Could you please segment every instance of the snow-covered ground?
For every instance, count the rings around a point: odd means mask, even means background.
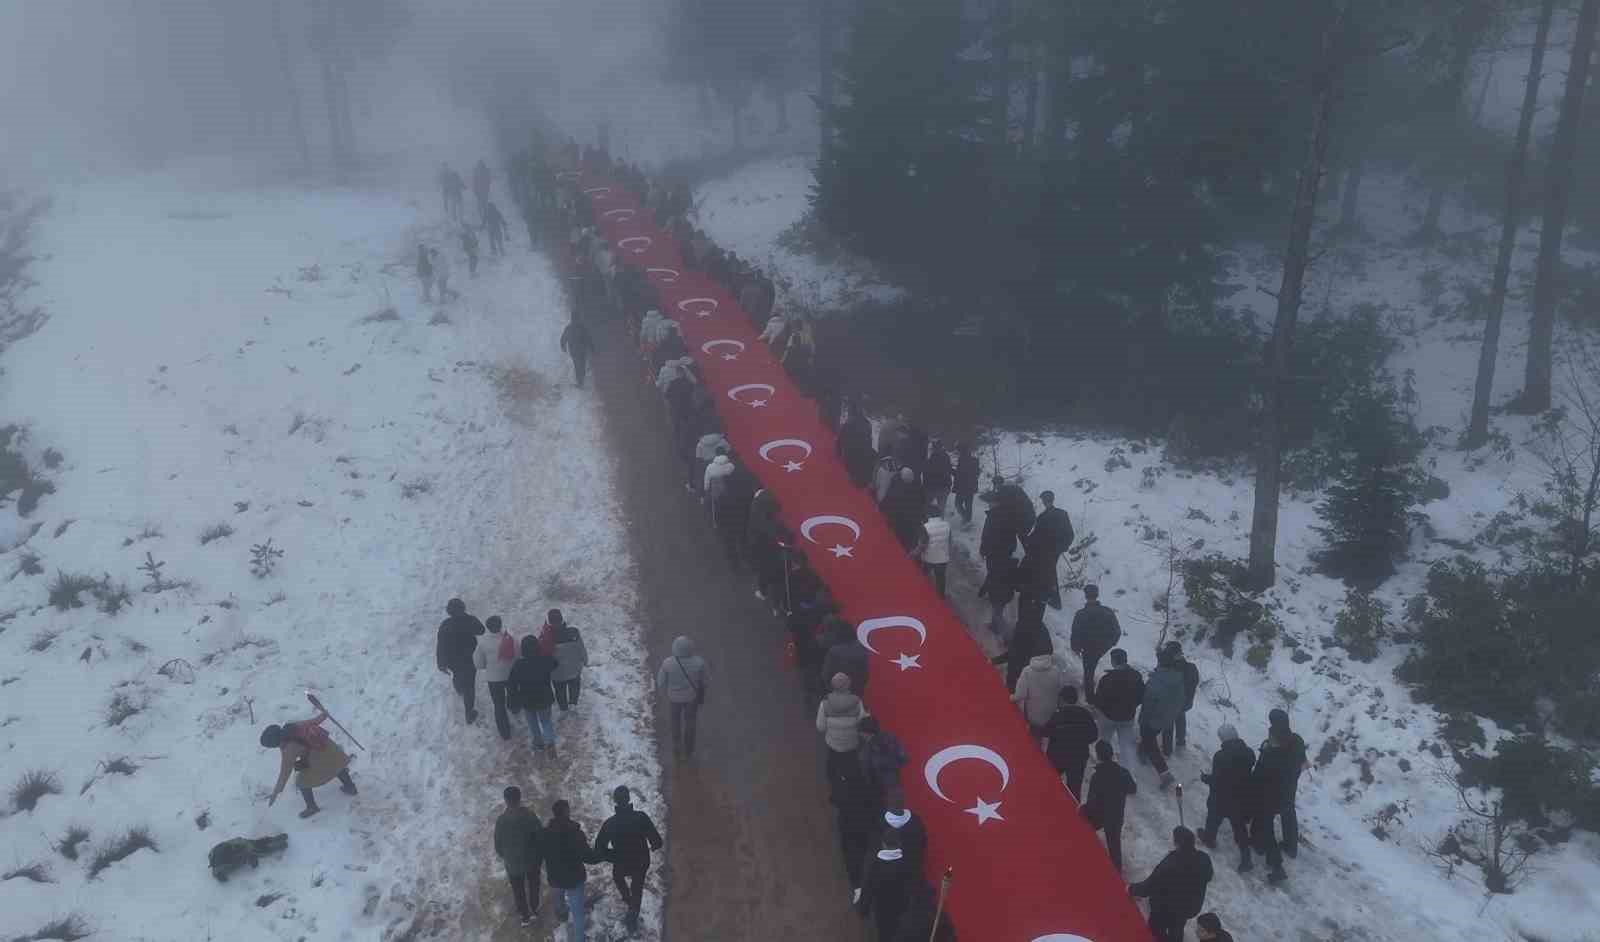
[[[631,568],[595,400],[575,389],[556,340],[567,316],[556,277],[515,228],[510,252],[469,279],[459,243],[441,224],[429,165],[405,177],[353,189],[237,189],[167,174],[91,181],[60,189],[39,233],[32,299],[50,312],[49,324],[0,358],[0,421],[26,427],[24,451],[37,469],[49,448],[63,454],[52,494],[23,522],[12,503],[0,510],[29,540],[0,556],[0,804],[0,871],[40,861],[52,882],[0,881],[0,937],[11,939],[73,913],[102,939],[550,938],[553,906],[534,935],[515,929],[507,889],[489,840],[504,785],[519,783],[542,818],[555,798],[568,798],[591,836],[610,809],[609,790],[626,782],[642,808],[664,818]],[[460,702],[434,664],[435,631],[447,598],[460,595],[480,618],[499,613],[521,635],[557,606],[584,632],[591,659],[582,706],[559,721],[560,759],[533,758],[522,722],[509,745],[496,738],[480,680],[478,725],[463,725]],[[294,790],[267,808],[278,757],[257,745],[261,726],[308,715],[304,690],[314,690],[367,749],[352,751],[359,797],[320,788],[321,816],[301,822]],[[211,879],[205,854],[216,841],[288,832],[288,851],[223,885]],[[61,572],[86,574],[132,590],[121,612],[49,606],[49,586]],[[423,305],[410,267],[419,238],[449,247],[459,299]],[[144,827],[155,844],[89,878],[86,862],[129,829]],[[29,769],[49,773],[60,788],[30,811],[12,812],[8,790]],[[590,884],[599,928],[621,925],[616,895],[597,870]],[[269,576],[251,574],[251,547],[269,540],[284,553]],[[75,824],[90,832],[75,862],[52,847]],[[659,884],[646,895],[645,938],[657,935]],[[143,592],[147,557],[174,588]],[[42,574],[16,573],[25,554],[37,555]],[[106,769],[119,756],[138,766],[130,775]]]
[[[1237,875],[1231,838],[1225,832],[1214,855],[1218,873],[1208,900],[1238,938],[1299,940],[1525,938],[1572,942],[1600,937],[1600,836],[1580,832],[1570,843],[1537,858],[1538,873],[1513,895],[1488,898],[1470,867],[1447,880],[1422,850],[1459,817],[1448,750],[1438,759],[1428,747],[1441,742],[1435,710],[1415,703],[1391,673],[1404,651],[1390,646],[1373,664],[1356,663],[1326,641],[1346,595],[1342,584],[1311,572],[1310,553],[1320,546],[1313,493],[1286,496],[1281,512],[1278,554],[1282,578],[1268,595],[1294,648],[1280,640],[1264,670],[1245,664],[1243,641],[1232,660],[1205,643],[1186,645],[1204,683],[1189,724],[1191,748],[1172,767],[1186,787],[1190,825],[1203,817],[1206,772],[1219,725],[1232,722],[1253,747],[1265,737],[1267,711],[1285,707],[1318,761],[1301,784],[1299,806],[1304,848],[1282,889],[1268,889],[1260,864],[1253,875]],[[1168,465],[1159,445],[1057,430],[993,429],[983,469],[1021,476],[1030,494],[1052,488],[1074,520],[1079,541],[1070,563],[1076,577],[1097,582],[1120,617],[1133,664],[1149,671],[1163,626],[1183,640],[1202,625],[1186,608],[1181,581],[1172,589],[1170,626],[1166,626],[1169,539],[1185,555],[1246,556],[1252,495],[1250,472],[1192,473]],[[1403,343],[1391,367],[1414,374],[1417,425],[1462,429],[1476,363],[1481,324],[1431,317],[1433,306],[1459,301],[1458,281],[1476,285],[1485,268],[1481,257],[1453,259],[1406,243],[1421,217],[1419,201],[1393,180],[1369,176],[1364,192],[1366,242],[1328,256],[1313,272],[1307,290],[1307,318],[1369,301],[1383,304]],[[1521,444],[1531,432],[1530,420],[1496,416],[1493,424],[1517,446],[1509,455],[1470,457],[1452,449],[1454,434],[1442,436],[1426,457],[1451,494],[1425,506],[1436,540],[1415,539],[1412,557],[1378,594],[1398,619],[1404,600],[1420,591],[1429,562],[1458,552],[1438,540],[1470,544],[1493,515],[1541,485],[1541,467]],[[810,164],[794,158],[755,165],[697,192],[698,218],[729,248],[773,266],[795,296],[839,296],[838,285],[858,276],[776,246],[776,237],[804,213]],[[1178,810],[1148,768],[1137,768],[1141,789],[1129,817],[1125,842],[1129,878],[1141,877],[1168,849]],[[1519,387],[1526,340],[1526,307],[1515,298],[1507,311],[1496,402]],[[1269,250],[1243,252],[1239,279],[1276,292],[1278,267]],[[1071,592],[1066,610],[1047,615],[1060,653],[1081,594]],[[1479,228],[1492,241],[1490,220],[1446,214],[1446,231]],[[957,532],[958,552],[976,560],[977,523]],[[1517,264],[1531,264],[1533,237],[1525,232]],[[1251,291],[1263,317],[1271,317],[1269,296]],[[1072,678],[1080,667],[1070,655],[1062,660]],[[1337,738],[1342,747],[1324,756],[1323,745]]]

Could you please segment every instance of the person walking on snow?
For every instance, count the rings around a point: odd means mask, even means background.
[[[1158,665],[1146,682],[1139,713],[1140,759],[1153,764],[1161,779],[1160,787],[1164,790],[1172,784],[1173,778],[1159,744],[1160,733],[1171,726],[1181,714],[1184,701],[1184,684],[1182,674],[1164,650],[1158,657]]]
[[[259,740],[262,747],[280,750],[280,771],[267,803],[271,807],[287,783],[292,772],[295,776],[295,786],[301,793],[305,806],[299,816],[304,820],[321,811],[314,798],[313,789],[336,778],[341,784],[341,791],[348,795],[357,795],[357,788],[348,770],[350,758],[328,735],[321,725],[329,718],[327,712],[319,708],[318,713],[310,719],[281,725],[269,725],[262,732]]]
[[[446,215],[453,221],[459,224],[463,222],[462,198],[465,188],[465,184],[459,174],[447,164],[442,164],[437,179],[442,191]]]
[[[909,869],[915,874],[920,874],[928,840],[926,828],[922,820],[905,807],[903,790],[897,786],[888,790],[882,816],[882,825],[885,832],[892,830],[898,834],[901,848],[904,852]]]
[[[429,251],[424,245],[418,244],[416,267],[417,274],[422,287],[423,301],[432,302],[432,291],[434,279],[434,272]]]
[[[476,669],[484,673],[493,706],[495,724],[501,738],[509,740],[511,735],[506,689],[510,671],[517,658],[517,642],[509,631],[504,631],[501,616],[492,616],[485,620],[486,634],[478,639],[474,659]]]
[[[1061,693],[1065,686],[1065,678],[1055,662],[1054,654],[1045,653],[1034,656],[1022,671],[1010,699],[1021,707],[1031,733],[1036,741],[1048,735],[1050,721],[1054,715]]]
[[[1298,820],[1295,806],[1298,778],[1307,766],[1307,748],[1303,739],[1291,730],[1287,713],[1280,708],[1269,712],[1269,735],[1260,748],[1251,783],[1252,795],[1257,803],[1251,825],[1251,834],[1255,848],[1267,857],[1269,883],[1275,884],[1287,878],[1282,866],[1282,856],[1296,857],[1298,848]],[[1275,835],[1275,821],[1282,818],[1282,844]]]
[[[1084,707],[1078,704],[1079,690],[1070,684],[1061,688],[1058,707],[1048,723],[1046,753],[1053,766],[1075,798],[1081,803],[1084,797],[1082,786],[1091,747],[1098,740],[1099,732],[1092,714]]]
[[[1048,605],[1057,611],[1062,608],[1057,573],[1059,558],[1069,550],[1075,536],[1069,515],[1063,510],[1055,506],[1055,494],[1047,489],[1039,495],[1045,509],[1039,513],[1027,542],[1026,553],[1035,558],[1034,571],[1036,586],[1042,592]]]
[[[494,851],[503,864],[512,889],[514,902],[524,928],[531,926],[538,915],[541,890],[540,874],[542,826],[537,816],[523,804],[521,790],[515,785],[504,788],[505,809],[496,820],[493,836]]]
[[[492,252],[497,256],[503,256],[505,252],[505,243],[507,232],[507,224],[504,216],[492,202],[487,202],[484,209],[483,223],[488,235]]]
[[[558,610],[552,610],[552,621],[558,623],[555,636],[554,654],[557,664],[552,676],[556,701],[560,710],[565,712],[577,704],[581,688],[582,669],[589,663],[586,648],[577,629],[564,621]]]
[[[936,437],[931,440],[929,454],[926,460],[923,476],[923,482],[930,505],[941,517],[947,512],[954,472],[949,455],[940,439]]]
[[[852,481],[857,487],[866,488],[872,485],[877,456],[872,446],[872,427],[864,412],[852,401],[848,406],[848,415],[840,427],[836,441],[836,452],[844,464]]]
[[[1183,656],[1181,644],[1176,641],[1170,641],[1165,647],[1166,652],[1183,678],[1185,693],[1184,706],[1172,726],[1162,731],[1161,739],[1162,751],[1168,756],[1172,755],[1174,748],[1181,753],[1186,750],[1187,741],[1187,713],[1192,709],[1199,685],[1200,678],[1197,666]]]
[[[557,663],[554,657],[542,650],[537,639],[529,635],[520,641],[521,656],[514,664],[509,674],[507,691],[509,704],[525,713],[534,752],[547,752],[553,757],[555,753],[556,737],[551,709],[555,699],[551,678]]]
[[[457,597],[446,604],[447,618],[439,625],[436,646],[436,662],[439,670],[452,676],[454,688],[464,702],[466,723],[474,723],[478,715],[475,706],[476,668],[475,661],[479,637],[485,633],[484,625],[474,616],[467,613],[464,602]]]
[[[452,264],[447,253],[442,253],[437,249],[430,249],[430,255],[434,276],[438,289],[438,299],[441,304],[447,303],[450,298],[449,280],[452,268]]]
[[[1240,854],[1239,873],[1247,872],[1253,868],[1252,852],[1248,834],[1250,811],[1254,804],[1250,791],[1252,771],[1255,763],[1255,754],[1239,736],[1234,726],[1224,723],[1218,731],[1223,745],[1214,755],[1210,772],[1201,775],[1201,780],[1209,786],[1204,826],[1197,836],[1206,847],[1215,849],[1220,826],[1225,819],[1230,823],[1236,846]]]
[[[1103,739],[1095,744],[1096,766],[1089,780],[1087,797],[1080,805],[1080,813],[1094,829],[1103,831],[1110,860],[1120,874],[1123,868],[1121,836],[1127,798],[1137,792],[1137,787],[1130,773],[1115,761],[1111,744]]]
[[[633,808],[629,789],[624,784],[613,791],[615,813],[604,822],[595,839],[594,848],[597,856],[611,864],[613,880],[627,908],[625,927],[629,933],[637,931],[646,877],[652,851],[660,851],[664,845],[661,835],[648,815]]]
[[[1082,684],[1086,703],[1097,704],[1096,670],[1100,659],[1118,643],[1122,633],[1115,611],[1099,603],[1099,586],[1087,583],[1083,588],[1086,604],[1074,615],[1069,641],[1071,649],[1081,657],[1083,662]]]
[[[857,751],[862,775],[870,789],[876,807],[887,806],[890,794],[898,790],[900,772],[908,758],[903,747],[893,733],[883,729],[878,718],[868,715],[861,718],[857,725],[859,744]]]
[[[908,904],[911,885],[920,875],[910,868],[901,844],[899,833],[891,829],[883,833],[880,849],[866,862],[857,907],[863,917],[873,916],[877,932],[876,939],[892,940]]]
[[[1108,742],[1116,741],[1119,757],[1131,760],[1136,753],[1138,743],[1135,718],[1144,698],[1145,684],[1142,675],[1128,664],[1126,652],[1116,647],[1110,653],[1112,668],[1100,682],[1096,702],[1103,718],[1101,738]]]
[[[671,655],[664,659],[657,673],[657,687],[667,698],[670,716],[670,724],[675,756],[692,757],[695,745],[698,709],[704,704],[709,680],[709,669],[704,659],[696,654],[693,642],[688,636],[680,636],[673,641]]]
[[[979,462],[968,444],[960,443],[957,448],[958,454],[953,477],[953,490],[956,506],[963,519],[965,525],[970,526],[973,518],[973,501],[978,489],[980,474]]]
[[[1172,831],[1174,849],[1154,869],[1146,879],[1129,885],[1129,893],[1137,898],[1148,898],[1150,902],[1149,925],[1158,942],[1183,942],[1185,923],[1203,910],[1207,887],[1213,876],[1213,868],[1209,856],[1195,847],[1195,834],[1185,827],[1179,826]]]
[[[552,818],[543,833],[542,848],[546,880],[564,902],[568,915],[568,942],[584,942],[587,916],[585,887],[587,864],[601,862],[591,847],[580,825],[571,819],[569,802],[558,799],[552,806]]]
[[[860,697],[851,691],[849,676],[841,672],[833,675],[830,682],[831,691],[818,704],[815,721],[816,731],[822,735],[827,750],[826,774],[832,790],[837,791],[843,781],[857,775],[860,767],[857,750],[860,744],[858,723],[868,715]]]
[[[491,172],[484,160],[480,159],[474,167],[472,178],[472,186],[476,199],[480,220],[486,222],[488,200],[491,182]]]
[[[470,226],[463,226],[461,230],[461,241],[468,260],[469,270],[469,276],[475,278],[479,259],[479,243],[476,235]]]
[[[1223,928],[1220,918],[1213,911],[1196,916],[1196,938],[1201,942],[1234,942],[1233,936]]]
[[[573,362],[577,387],[582,389],[588,359],[594,348],[594,343],[591,333],[582,321],[574,317],[562,332],[560,339],[560,348],[569,355]]]
[[[834,675],[842,672],[850,678],[850,691],[864,697],[870,674],[869,652],[860,642],[855,631],[850,624],[837,616],[828,616],[823,627],[829,646],[824,656],[821,671],[821,678],[825,687],[830,686]]]
[[[946,598],[947,570],[950,558],[951,538],[950,523],[944,519],[939,505],[935,504],[928,509],[926,520],[923,525],[924,535],[922,557],[923,568],[933,581],[938,595],[942,598]]]

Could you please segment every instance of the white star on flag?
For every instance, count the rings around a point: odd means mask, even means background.
[[[980,825],[990,819],[1005,820],[999,812],[1000,802],[988,803],[981,798],[977,798],[975,807],[963,810],[976,816]]]
[[[830,550],[836,558],[848,557],[853,558],[853,547],[841,545],[836,545]]]
[[[783,465],[785,471],[790,473],[802,470],[803,466],[802,462],[790,461]]]
[[[725,361],[734,361],[738,359],[737,354],[724,354],[721,358]]]
[[[911,655],[903,652],[893,661],[899,666],[902,671],[921,667],[919,661],[920,655]]]
[[[766,400],[753,400],[748,404],[753,408],[761,408],[766,406],[768,401]]]
[[[696,316],[702,318],[707,318],[712,316],[713,310],[711,309],[703,309],[696,312]]]

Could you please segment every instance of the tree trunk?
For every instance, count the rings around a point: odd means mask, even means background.
[[[1544,412],[1552,406],[1552,353],[1555,313],[1561,275],[1561,248],[1567,219],[1578,141],[1578,129],[1600,12],[1600,0],[1583,0],[1577,23],[1564,93],[1552,146],[1546,180],[1544,212],[1536,270],[1533,313],[1524,387],[1517,410],[1529,414]]]
[[[1364,172],[1364,160],[1360,154],[1355,154],[1345,175],[1339,227],[1347,232],[1353,233],[1359,230],[1359,194]]]
[[[345,122],[340,99],[337,26],[334,0],[324,0],[320,56],[320,64],[325,106],[327,112],[331,155],[336,177],[342,177],[349,164],[348,143],[345,136]]]
[[[1487,443],[1489,426],[1488,420],[1510,270],[1522,214],[1522,195],[1527,157],[1542,78],[1542,72],[1556,0],[1542,0],[1514,149],[1507,161],[1505,202],[1498,250],[1476,378],[1473,403],[1463,447],[1474,450]]]
[[[1028,57],[1028,78],[1022,147],[1024,153],[1032,155],[1035,147],[1042,79],[1038,54],[1036,48]]]
[[[835,15],[835,0],[818,0],[818,58],[819,78],[817,98],[819,135],[819,161],[826,164],[831,150],[832,130],[831,126],[834,97],[834,69],[836,30]]]
[[[1283,408],[1289,383],[1290,356],[1309,258],[1309,246],[1314,223],[1318,190],[1325,167],[1340,63],[1333,47],[1343,30],[1346,11],[1343,0],[1332,0],[1333,16],[1322,37],[1322,61],[1314,88],[1313,117],[1306,159],[1298,178],[1273,331],[1268,354],[1265,404],[1257,460],[1247,579],[1251,589],[1268,589],[1275,581],[1275,547],[1278,525],[1283,439]]]
[[[272,0],[270,8],[272,27],[278,55],[279,64],[290,109],[292,130],[295,136],[301,163],[301,172],[309,172],[311,165],[310,148],[304,123],[299,93],[294,78],[281,16],[281,0]]]
[[[1440,143],[1446,150],[1435,159],[1433,170],[1434,178],[1419,238],[1426,241],[1436,240],[1441,235],[1439,223],[1449,185],[1459,163],[1453,126]],[[1456,47],[1449,78],[1450,100],[1450,120],[1452,125],[1456,122],[1470,72],[1471,58],[1476,46],[1477,34],[1468,35],[1468,28],[1462,27],[1455,39]]]
[[[1012,82],[1012,64],[1011,57],[1013,0],[995,0],[994,11],[990,26],[991,63],[993,68],[991,106],[991,146],[998,163],[1002,161],[1008,147],[1009,111]]]

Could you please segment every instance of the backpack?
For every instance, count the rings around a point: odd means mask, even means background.
[[[509,631],[502,632],[502,637],[499,643],[497,651],[497,657],[500,662],[514,662],[517,656],[517,646]]]
[[[316,752],[333,744],[329,735],[319,724],[304,721],[286,724],[282,727],[284,738],[298,743],[311,752]]]

